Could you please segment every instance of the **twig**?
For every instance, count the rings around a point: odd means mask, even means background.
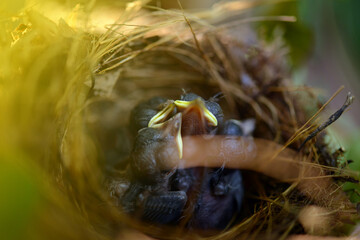
[[[319,110],[304,124],[293,134],[280,150],[275,153],[272,157],[272,159],[274,159],[283,151],[300,136],[301,136],[303,132],[305,132],[306,129],[309,123],[314,120],[332,100],[344,89],[344,86],[341,86],[331,97],[323,106],[321,106]]]
[[[299,148],[300,151],[304,145],[310,140],[316,136],[316,135],[327,127],[338,119],[349,106],[353,103],[354,97],[354,95],[353,97],[349,91],[347,98],[345,102],[341,108],[333,114],[331,115],[327,121],[323,123],[312,132],[305,140],[301,145]]]

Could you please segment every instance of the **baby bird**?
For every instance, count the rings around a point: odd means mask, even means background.
[[[241,172],[237,170],[224,168],[213,169],[202,167],[186,169],[174,169],[170,171],[162,171],[171,159],[165,156],[174,156],[174,153],[166,152],[170,149],[177,149],[178,158],[182,158],[182,137],[189,135],[212,135],[216,134],[238,136],[248,135],[252,130],[250,125],[236,120],[228,120],[223,122],[224,117],[220,105],[212,100],[207,101],[193,93],[188,93],[181,96],[180,100],[167,100],[163,98],[154,98],[137,106],[131,114],[131,123],[133,131],[138,131],[131,157],[131,185],[119,202],[125,211],[130,212],[151,223],[160,224],[176,224],[180,223],[189,228],[200,229],[224,229],[232,223],[240,213],[244,193]],[[166,148],[171,144],[177,147]]]

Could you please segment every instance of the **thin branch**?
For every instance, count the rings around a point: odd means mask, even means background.
[[[341,108],[329,117],[327,121],[323,123],[318,127],[311,133],[310,134],[301,145],[299,149],[300,151],[304,145],[310,140],[313,138],[320,132],[337,120],[349,106],[353,103],[354,97],[354,95],[353,97],[349,91],[347,98],[345,102]]]

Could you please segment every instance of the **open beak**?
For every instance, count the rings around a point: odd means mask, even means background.
[[[177,113],[177,114],[168,120],[164,122],[153,125],[152,128],[156,128],[162,130],[164,136],[169,136],[169,135],[174,137],[175,143],[178,150],[179,155],[179,159],[182,159],[183,155],[183,143],[181,134],[182,118],[182,113]]]
[[[205,119],[208,125],[213,126],[217,126],[218,124],[218,122],[216,118],[206,107],[204,102],[199,98],[196,99],[192,101],[188,101],[176,100],[174,103],[179,110],[181,111],[185,111],[189,112],[192,109],[196,110],[199,113],[204,116]]]
[[[175,110],[175,105],[173,101],[169,101],[167,104],[167,106],[156,114],[154,117],[152,117],[148,124],[148,127],[153,127],[158,124],[160,124],[166,121],[169,115],[170,116],[172,112],[173,114],[174,108]]]
[[[218,122],[216,118],[206,107],[204,101],[199,98],[192,101],[185,101],[179,100],[173,101],[169,101],[166,107],[157,113],[148,123],[148,127],[157,128],[162,130],[165,137],[169,134],[174,137],[179,154],[180,159],[182,159],[183,153],[182,128],[186,131],[183,132],[187,133],[187,130],[184,129],[190,129],[190,134],[194,134],[193,130],[190,128],[194,126],[184,126],[187,125],[194,125],[194,122],[188,122],[183,120],[184,117],[191,116],[194,112],[196,117],[200,123],[201,127],[205,127],[204,123],[210,126],[217,126]],[[175,108],[177,108],[177,113],[172,118],[168,119],[174,112]]]

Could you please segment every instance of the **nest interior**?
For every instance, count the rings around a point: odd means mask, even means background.
[[[244,119],[251,118],[256,120],[254,138],[267,140],[296,152],[308,135],[318,126],[306,120],[311,118],[303,104],[304,99],[317,100],[311,89],[293,86],[286,55],[288,50],[278,35],[271,43],[260,40],[251,28],[242,24],[223,24],[224,16],[217,22],[212,19],[203,20],[194,14],[185,14],[180,11],[153,10],[144,14],[139,4],[130,6],[121,22],[113,25],[103,34],[94,34],[71,28],[64,21],[57,24],[34,12],[29,12],[13,22],[5,22],[1,38],[1,57],[8,60],[1,67],[0,76],[2,80],[0,91],[2,115],[1,148],[6,159],[15,159],[28,168],[33,182],[39,185],[38,193],[40,204],[33,216],[35,220],[32,227],[26,230],[33,239],[101,239],[120,238],[131,229],[136,229],[151,236],[161,238],[186,238],[239,239],[260,238],[278,239],[294,234],[347,235],[347,224],[353,224],[358,217],[356,210],[341,190],[342,180],[356,180],[353,173],[336,165],[340,153],[327,147],[325,131],[318,135],[316,141],[309,141],[301,151],[303,161],[300,165],[310,165],[317,175],[295,181],[279,181],[276,170],[270,171],[271,177],[254,168],[244,172],[246,188],[246,207],[242,220],[232,227],[209,237],[182,229],[163,226],[158,227],[139,222],[124,214],[113,203],[104,183],[109,176],[109,169],[125,166],[135,138],[128,131],[130,112],[140,102],[154,96],[176,99],[185,91],[194,92],[207,99],[221,92],[224,97],[218,99],[226,118]],[[320,227],[304,224],[315,215],[327,215]],[[149,19],[149,25],[130,25],[137,18]],[[317,185],[324,188],[311,191],[308,186],[313,187]],[[317,179],[331,179],[321,182]],[[2,89],[7,89],[6,95]]]
[[[241,120],[251,118],[256,120],[254,137],[272,141],[297,151],[307,135],[316,125],[299,134],[310,115],[303,106],[305,98],[310,98],[317,101],[312,90],[293,85],[290,78],[290,69],[287,56],[288,50],[281,40],[281,36],[276,36],[271,43],[258,39],[255,32],[247,25],[242,25],[231,28],[221,27],[210,29],[195,22],[185,21],[176,33],[182,37],[164,41],[164,35],[154,32],[143,38],[135,40],[111,55],[105,56],[99,67],[100,76],[94,86],[92,98],[104,103],[113,105],[109,108],[97,107],[98,123],[101,129],[95,130],[104,134],[102,130],[106,125],[108,132],[101,136],[102,149],[112,146],[115,132],[119,133],[117,153],[110,156],[103,152],[103,160],[113,166],[119,164],[123,167],[130,152],[134,137],[128,133],[130,112],[139,102],[155,96],[161,96],[170,99],[178,99],[183,92],[194,92],[207,100],[221,92],[224,96],[218,101],[224,111],[225,119],[233,118]],[[335,219],[327,220],[327,224],[333,224],[310,230],[299,221],[299,213],[311,205],[333,210],[342,216],[338,202],[329,200],[335,198],[327,193],[340,186],[341,182],[331,182],[332,186],[322,192],[321,200],[317,200],[297,188],[295,184],[285,183],[257,172],[256,168],[250,171],[244,171],[246,190],[246,198],[241,222],[223,233],[212,237],[229,239],[238,238],[274,238],[285,237],[289,234],[301,234],[308,233],[324,235],[341,235],[344,224]],[[303,153],[328,176],[337,174],[337,157],[324,141],[326,133],[322,133],[313,143],[307,145]],[[161,238],[169,237],[168,231],[161,228],[155,231],[142,226],[142,232]],[[111,66],[122,61],[129,53],[136,53],[135,57],[115,69]],[[348,210],[355,209],[343,195],[344,206]],[[112,114],[112,124],[102,122],[106,114]],[[169,238],[176,238],[180,232],[175,230],[175,234]],[[190,233],[181,232],[180,237]]]

